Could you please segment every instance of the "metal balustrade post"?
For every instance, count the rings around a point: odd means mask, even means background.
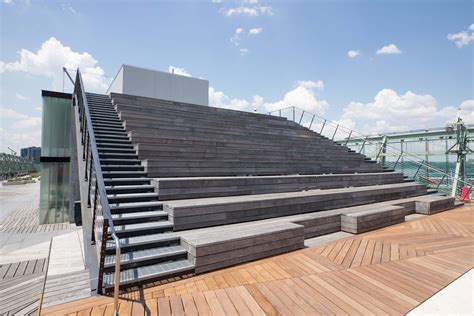
[[[348,143],[352,134],[352,130],[351,129],[348,137],[345,143],[345,145],[346,147]]]
[[[401,153],[400,154],[395,163],[393,168],[395,171],[397,164],[398,166],[398,163],[401,158],[403,154],[403,152]]]
[[[439,188],[444,180],[446,176],[446,174],[444,174],[437,186],[436,189],[440,189]]]
[[[295,108],[293,105],[292,109],[293,107],[293,122],[297,122],[295,120]]]
[[[340,125],[337,125],[334,133],[331,140],[333,141],[338,130],[339,126]]]
[[[315,117],[314,113],[310,123],[309,128],[310,130],[313,123]]]
[[[303,117],[305,113],[304,109],[302,113],[298,124],[302,125],[301,124],[301,122]]]
[[[323,135],[322,134],[322,133],[326,124],[326,121],[328,120],[324,120],[321,130],[319,134]]]
[[[86,147],[86,155],[85,159],[86,163],[86,170],[87,170],[89,158],[89,151],[90,153],[89,146],[90,144],[89,143],[90,137],[87,137],[86,142],[85,149]],[[88,176],[86,171],[85,178],[86,182],[88,180]]]
[[[89,170],[89,180],[88,187],[87,202],[87,206],[90,207],[91,207],[91,200],[90,196],[91,192],[91,186],[93,178],[92,177],[92,164],[93,166],[92,156],[90,159],[91,161],[89,165],[90,165]]]
[[[283,116],[282,115],[281,116],[282,112],[280,108],[279,113],[279,117]]]
[[[416,180],[416,177],[423,165],[424,161],[424,159],[420,164],[420,165],[417,170],[413,178]]]
[[[367,137],[366,136],[363,142],[359,151],[359,154],[361,154],[364,148],[366,141],[367,141]]]

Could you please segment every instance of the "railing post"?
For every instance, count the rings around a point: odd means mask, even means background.
[[[86,170],[85,179],[87,182],[88,178],[87,170],[89,158],[89,151],[90,153],[89,146],[90,137],[91,136],[87,137],[85,147],[84,147],[86,151],[86,155],[85,159],[86,163],[86,168],[85,168]]]
[[[446,176],[446,174],[444,174],[437,186],[436,189],[438,190],[441,185],[443,181]]]
[[[309,124],[309,128],[310,130],[315,117],[314,113],[313,116],[314,117],[312,117],[310,125]]]
[[[89,166],[89,180],[88,187],[87,202],[87,206],[90,207],[91,205],[91,201],[90,196],[91,192],[92,176],[92,166],[93,164],[92,157],[89,159],[91,160]]]
[[[366,136],[363,142],[359,151],[359,154],[361,154],[364,148],[366,141],[367,141],[367,137]]]
[[[279,111],[279,117],[283,116],[281,114],[281,108]]]
[[[319,134],[321,134],[321,136],[324,129],[326,122],[326,120],[324,120],[321,130]]]
[[[420,165],[417,170],[413,178],[416,180],[416,177],[420,170],[423,165],[424,161],[424,159],[420,164]]]
[[[400,154],[395,163],[393,169],[395,170],[396,167],[403,154],[403,152],[401,153]]]
[[[301,124],[301,122],[303,117],[305,113],[304,109],[302,113],[298,124],[302,125]]]
[[[297,122],[295,120],[295,108],[293,105],[292,109],[293,107],[293,122]]]
[[[353,131],[351,129],[348,137],[345,143],[345,145],[346,147],[350,139],[351,135]]]
[[[339,126],[339,124],[337,124],[336,128],[331,140],[333,141],[338,130]]]

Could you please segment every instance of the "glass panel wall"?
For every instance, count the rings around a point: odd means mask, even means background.
[[[41,169],[40,202],[40,210],[39,219],[41,224],[66,222],[70,221],[69,202],[70,150],[71,106],[71,96],[67,94],[47,91],[43,91],[42,132],[41,138],[42,142]]]
[[[40,195],[40,224],[54,223],[69,222],[69,162],[42,162]]]

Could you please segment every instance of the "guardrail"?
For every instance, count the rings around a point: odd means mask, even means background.
[[[5,180],[16,177],[26,175],[37,170],[33,162],[29,159],[25,157],[20,157],[12,154],[0,153],[0,180]]]
[[[98,254],[99,261],[98,292],[101,293],[103,288],[103,275],[106,244],[110,233],[115,245],[115,265],[114,304],[115,313],[118,313],[118,300],[120,281],[120,260],[121,250],[119,240],[116,233],[111,214],[104,182],[96,141],[86,94],[80,70],[77,68],[76,79],[74,85],[73,102],[78,108],[81,135],[82,153],[82,158],[85,163],[85,167],[84,180],[88,182],[87,206],[92,208],[92,242],[95,243]]]
[[[458,179],[442,170],[431,165],[419,157],[410,154],[388,144],[370,141],[368,136],[344,126],[337,122],[329,120],[321,116],[317,115],[295,106],[292,106],[268,112],[269,115],[284,117],[323,136],[344,146],[348,146],[349,142],[353,143],[357,142],[358,153],[374,157],[376,161],[391,169],[403,172],[406,176],[431,188],[436,189],[445,194],[455,197],[459,197],[461,193],[461,186],[468,187],[467,192],[462,192],[465,196],[469,195],[473,188],[474,184]],[[456,192],[452,192],[453,184],[457,181]],[[396,161],[388,161],[387,157],[396,157]],[[375,151],[367,153],[366,151],[374,150]]]

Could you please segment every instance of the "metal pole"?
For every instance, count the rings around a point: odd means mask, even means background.
[[[295,108],[293,105],[293,121],[296,122],[295,119]]]
[[[345,143],[345,145],[346,147],[350,139],[352,132],[352,131],[351,129],[348,137]]]
[[[302,119],[305,113],[304,109],[303,111],[298,124],[301,124]]]
[[[444,174],[442,178],[438,184],[436,188],[436,189],[440,189],[439,188],[443,181],[446,176],[446,174]]]
[[[321,130],[319,134],[321,134],[321,136],[326,123],[326,120],[324,120]]]
[[[416,177],[419,171],[423,165],[424,161],[424,159],[420,164],[420,165],[417,170],[413,178],[416,180]]]
[[[312,124],[315,117],[315,115],[313,115],[311,122],[309,126],[309,129],[311,129]]]
[[[403,154],[403,152],[401,152],[399,156],[394,165],[393,169],[395,170],[396,167]]]
[[[334,133],[332,137],[332,139],[333,141],[336,134],[339,127],[339,125],[337,125]]]
[[[366,141],[367,141],[367,137],[366,137],[363,142],[360,149],[359,154],[361,154],[365,145]]]

